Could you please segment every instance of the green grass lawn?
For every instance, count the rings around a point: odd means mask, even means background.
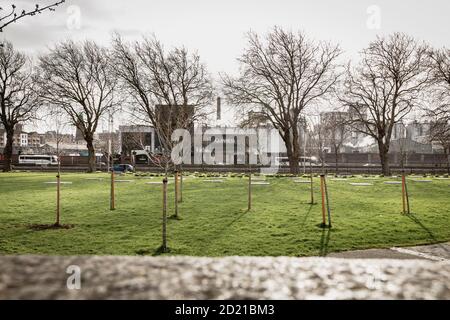
[[[347,181],[328,181],[328,185],[332,214],[333,229],[318,228],[321,221],[321,205],[309,205],[309,184],[293,183],[293,178],[268,177],[269,185],[253,186],[253,209],[247,213],[247,178],[228,177],[224,183],[208,183],[201,180],[209,178],[189,177],[184,180],[183,203],[179,204],[181,220],[168,219],[168,243],[171,254],[181,255],[214,256],[236,255],[275,256],[283,255],[292,256],[325,255],[330,252],[356,249],[414,245],[450,241],[450,180],[433,179],[433,183],[408,182],[412,215],[401,214],[401,185],[386,185],[383,181],[396,179],[389,178],[370,181],[354,178]],[[62,224],[74,224],[72,229],[44,230],[37,231],[30,228],[31,224],[52,224],[55,218],[55,184],[44,184],[55,179],[55,173],[18,173],[0,173],[0,254],[54,254],[58,255],[89,254],[116,255],[156,254],[161,242],[161,215],[162,209],[161,186],[145,184],[150,181],[161,181],[162,178],[145,179],[131,175],[119,179],[133,180],[116,184],[116,211],[109,211],[109,182],[107,174],[62,174],[62,180],[73,182],[62,186]],[[169,187],[169,214],[173,213],[173,182]],[[349,185],[349,182],[369,182],[375,185],[366,187]],[[315,177],[315,197],[320,203],[319,180]],[[100,181],[86,179],[93,177],[105,178]]]

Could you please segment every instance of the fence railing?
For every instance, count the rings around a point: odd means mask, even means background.
[[[365,167],[361,165],[355,165],[351,166],[347,165],[338,166],[337,170],[333,164],[325,167],[315,166],[310,169],[309,167],[304,168],[300,167],[300,174],[308,174],[311,170],[316,174],[324,173],[329,174],[351,175],[352,174],[381,174],[381,166]],[[400,166],[390,165],[391,174],[398,174],[402,173],[413,174],[450,174],[450,168],[443,166],[424,165],[420,166]],[[183,171],[194,172],[246,172],[249,170],[248,165],[183,165]],[[58,167],[54,166],[26,165],[16,165],[12,166],[15,170],[46,171],[56,171]],[[87,170],[87,164],[81,164],[73,165],[61,164],[64,171],[82,172]],[[163,171],[165,169],[158,166],[146,165],[139,164],[135,166],[136,171],[152,171],[156,172]],[[278,168],[277,172],[283,174],[290,172],[289,166],[282,166]],[[97,170],[102,171],[107,171],[106,165],[97,165]],[[252,166],[252,171],[258,171],[264,167]],[[2,165],[0,160],[0,166]]]

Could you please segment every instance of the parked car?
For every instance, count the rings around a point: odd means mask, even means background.
[[[300,167],[304,166],[308,167],[311,166],[315,167],[322,166],[328,166],[328,164],[324,163],[323,164],[315,157],[314,156],[310,157],[305,157],[301,156],[300,158],[299,156],[299,165]],[[289,166],[289,158],[287,157],[276,157],[275,160],[275,165],[282,166]]]
[[[372,163],[371,163],[366,163],[362,166],[365,167],[375,167],[379,165]]]
[[[113,168],[114,172],[120,172],[122,173],[133,172],[135,171],[133,166],[129,164],[114,164]]]

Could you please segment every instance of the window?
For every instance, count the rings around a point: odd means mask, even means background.
[[[26,134],[20,134],[20,145],[23,146],[27,146],[28,144],[28,135]]]

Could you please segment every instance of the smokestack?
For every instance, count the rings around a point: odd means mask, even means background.
[[[217,120],[221,120],[221,98],[219,97],[217,97]]]

